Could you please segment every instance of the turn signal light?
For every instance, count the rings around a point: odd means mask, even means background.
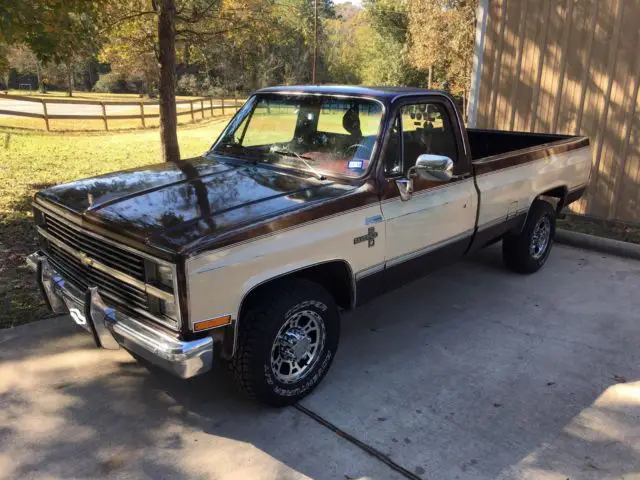
[[[231,315],[224,316],[195,323],[194,326],[194,331],[201,331],[222,326],[227,325],[231,323]]]

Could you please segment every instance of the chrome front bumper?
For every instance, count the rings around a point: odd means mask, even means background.
[[[74,321],[93,336],[96,346],[100,348],[115,349],[122,347],[154,364],[167,370],[182,378],[189,378],[210,370],[213,362],[213,341],[211,336],[192,341],[181,341],[108,306],[103,301],[96,286],[83,291],[68,282],[53,269],[46,257],[39,252],[35,252],[27,257],[27,265],[37,274],[39,285],[45,299],[54,313],[68,313]]]

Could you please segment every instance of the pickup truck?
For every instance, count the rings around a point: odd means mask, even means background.
[[[36,193],[33,204],[39,247],[26,261],[36,273],[44,298],[55,313],[66,313],[92,336],[98,348],[125,348],[135,357],[186,378],[207,372],[216,363],[229,363],[242,390],[259,401],[276,406],[292,404],[313,390],[327,373],[338,349],[341,312],[357,307],[375,297],[497,241],[501,241],[505,267],[527,275],[543,267],[552,247],[557,212],[581,197],[590,179],[591,153],[587,137],[466,129],[454,101],[446,93],[415,88],[373,88],[342,86],[289,86],[261,89],[249,97],[203,156],[123,171],[51,187]]]

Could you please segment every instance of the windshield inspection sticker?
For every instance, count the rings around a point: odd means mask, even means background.
[[[363,167],[363,161],[361,160],[351,160],[350,162],[349,160],[348,167],[350,169],[362,169]]]

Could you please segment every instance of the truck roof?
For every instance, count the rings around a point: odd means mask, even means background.
[[[424,95],[430,93],[447,94],[438,90],[431,90],[414,87],[365,86],[343,85],[295,85],[293,86],[277,86],[260,89],[255,93],[307,93],[333,95],[347,95],[371,97],[389,102],[394,98],[401,95]]]

